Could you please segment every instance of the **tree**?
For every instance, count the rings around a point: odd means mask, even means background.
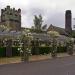
[[[40,14],[38,18],[35,14],[34,19],[34,23],[36,31],[37,30],[41,30],[43,19],[42,21],[42,16]]]
[[[61,35],[57,32],[55,31],[48,31],[47,33],[53,38],[55,38]]]
[[[47,25],[48,24],[43,25],[43,19],[41,13],[39,16],[35,15],[34,16],[34,21],[33,19],[34,23],[34,29],[32,29],[32,31],[39,32],[41,32],[46,31]]]
[[[46,30],[47,26],[47,25],[46,23],[43,27],[42,25],[42,30]]]
[[[49,37],[52,38],[52,46],[51,55],[52,57],[56,57],[57,53],[56,55],[57,51],[57,43],[56,39],[59,35],[59,33],[55,31],[50,31],[47,33],[51,36]]]
[[[73,40],[70,39],[70,41],[68,41],[66,47],[67,45],[67,51],[69,55],[73,55]]]
[[[24,30],[26,31],[20,32],[22,33],[20,37],[21,43],[22,43],[22,47],[21,51],[23,52],[22,55],[22,59],[25,63],[26,62],[29,60],[29,56],[31,52],[31,48],[30,44],[31,46],[31,41],[33,37],[32,38],[31,34],[29,30]]]

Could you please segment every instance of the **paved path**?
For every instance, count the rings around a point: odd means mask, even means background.
[[[43,61],[36,62],[24,63],[13,64],[5,65],[1,65],[0,68],[0,75],[75,75],[75,56],[71,56],[69,57],[57,58]]]

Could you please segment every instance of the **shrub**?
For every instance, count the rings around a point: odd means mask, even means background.
[[[38,51],[40,51],[38,53],[41,54],[48,54],[52,51],[52,47],[38,47]],[[60,53],[67,52],[66,47],[57,47],[57,53]],[[37,55],[37,51],[36,48],[37,47],[33,47],[31,50],[32,55]]]
[[[6,48],[4,47],[0,47],[0,57],[5,57],[6,55]]]
[[[17,49],[19,48],[17,47],[12,47],[12,56],[19,56],[20,54],[20,53]],[[0,57],[6,57],[6,47],[0,47]]]
[[[32,47],[31,52],[32,55],[43,54],[49,54],[51,52],[52,48],[52,47],[47,46],[45,47],[41,47],[35,48],[37,47]],[[19,56],[20,54],[19,50],[18,52],[18,47],[12,47],[12,56]],[[6,55],[6,47],[0,47],[0,57],[5,57]],[[67,52],[66,47],[62,47],[61,45],[61,47],[57,47],[57,53]]]
[[[51,48],[49,47],[38,47],[38,51],[39,54],[45,54],[43,53],[47,54],[51,52]],[[36,51],[37,48],[35,47],[34,46],[31,50],[32,55],[36,55],[37,53],[37,49]]]
[[[12,56],[19,56],[20,54],[19,50],[18,52],[18,47],[12,47]]]
[[[57,53],[60,53],[67,52],[66,47],[65,45],[64,47],[60,46],[62,47],[57,47]]]

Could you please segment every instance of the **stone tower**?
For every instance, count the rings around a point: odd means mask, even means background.
[[[65,31],[69,34],[71,35],[72,33],[72,19],[71,10],[66,10],[65,17]]]
[[[15,8],[11,9],[13,8],[10,8],[10,6],[8,6],[4,9],[1,9],[1,20],[2,24],[10,27],[12,31],[13,30],[16,30],[17,31],[21,29],[21,9],[15,10]]]

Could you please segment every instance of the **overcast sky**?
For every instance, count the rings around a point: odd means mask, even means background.
[[[65,23],[65,19],[64,21],[65,17],[65,11],[67,10],[71,10],[72,12],[72,18],[75,18],[75,0],[0,0],[0,9],[4,8],[8,5],[10,5],[12,9],[14,6],[16,9],[21,8],[22,12],[22,27],[30,27],[34,25],[33,22],[34,15],[37,15],[42,14],[44,22],[43,24],[48,24],[48,26],[51,24],[56,25],[54,26],[64,27]],[[73,24],[75,24],[75,22],[73,19]]]

